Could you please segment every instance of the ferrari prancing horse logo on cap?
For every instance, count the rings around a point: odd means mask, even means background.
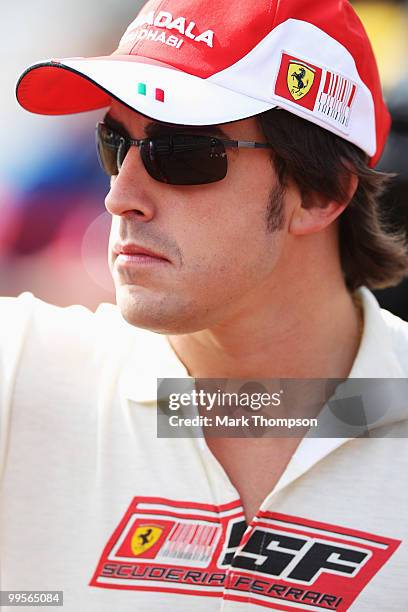
[[[297,57],[283,52],[275,85],[274,95],[288,101],[292,107],[293,104],[314,112],[322,80],[323,68],[313,64],[305,58]]]
[[[293,61],[289,63],[287,77],[287,82],[289,91],[294,100],[299,100],[305,96],[311,89],[315,78],[315,70],[306,64]]]

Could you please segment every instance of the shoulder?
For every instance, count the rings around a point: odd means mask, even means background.
[[[110,304],[101,304],[95,312],[83,306],[79,305],[60,307],[44,302],[30,293],[24,293],[16,298],[0,298],[0,375],[4,379],[13,378],[17,371],[36,371],[49,369],[50,374],[60,371],[77,370],[82,367],[95,369],[108,352],[112,357],[112,341],[121,337],[123,346],[126,338],[132,339],[132,329],[123,319],[117,306]]]
[[[32,293],[26,292],[17,297],[0,297],[0,341],[7,337],[14,337],[15,341],[19,337],[24,336],[27,340],[31,337],[36,338],[40,345],[57,344],[65,340],[72,341],[74,337],[77,343],[89,337],[98,326],[119,324],[120,316],[117,307],[112,304],[102,304],[95,313],[82,305],[74,305],[67,307],[55,306],[35,297]]]
[[[21,323],[30,319],[34,322],[42,323],[51,325],[55,323],[62,322],[75,326],[93,321],[97,324],[102,322],[123,325],[125,323],[117,306],[109,303],[104,303],[100,304],[95,312],[84,306],[80,305],[73,305],[65,307],[57,306],[44,301],[36,297],[31,292],[25,292],[16,297],[0,297],[0,331],[6,328],[4,316],[8,323],[17,322]]]

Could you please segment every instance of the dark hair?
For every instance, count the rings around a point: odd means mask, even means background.
[[[280,183],[284,188],[289,178],[296,184],[303,198],[303,205],[307,207],[311,194],[317,193],[339,202],[346,202],[350,173],[354,173],[359,179],[358,189],[339,219],[340,258],[347,287],[352,291],[363,285],[371,289],[377,289],[397,285],[408,273],[408,258],[407,237],[404,229],[393,227],[385,207],[381,205],[381,197],[392,175],[375,171],[369,167],[367,155],[353,144],[316,125],[282,109],[274,109],[257,116],[258,120],[268,143],[272,145],[272,158]]]

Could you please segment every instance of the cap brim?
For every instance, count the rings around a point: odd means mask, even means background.
[[[58,115],[78,113],[106,107],[115,99],[146,116],[162,122],[189,125],[213,125],[247,118],[266,111],[274,107],[270,104],[233,91],[211,82],[147,58],[115,55],[115,56],[88,58],[72,58],[64,60],[39,63],[31,67],[21,76],[16,89],[17,101],[27,110],[34,113],[50,115]]]

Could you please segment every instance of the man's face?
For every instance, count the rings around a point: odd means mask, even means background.
[[[228,175],[223,181],[203,186],[172,186],[158,182],[149,176],[144,168],[138,148],[131,146],[118,176],[112,178],[110,191],[106,199],[106,208],[113,216],[109,248],[109,263],[116,288],[117,302],[125,319],[133,325],[168,334],[192,333],[220,324],[237,315],[250,295],[256,301],[259,291],[270,283],[284,244],[285,231],[271,231],[268,225],[268,211],[279,192],[281,196],[274,206],[284,204],[268,150],[228,149]],[[134,139],[146,137],[145,129],[152,121],[114,102],[108,115]],[[228,139],[266,142],[254,118],[220,126]],[[117,244],[138,246],[160,255],[167,260],[148,260],[117,255]]]

